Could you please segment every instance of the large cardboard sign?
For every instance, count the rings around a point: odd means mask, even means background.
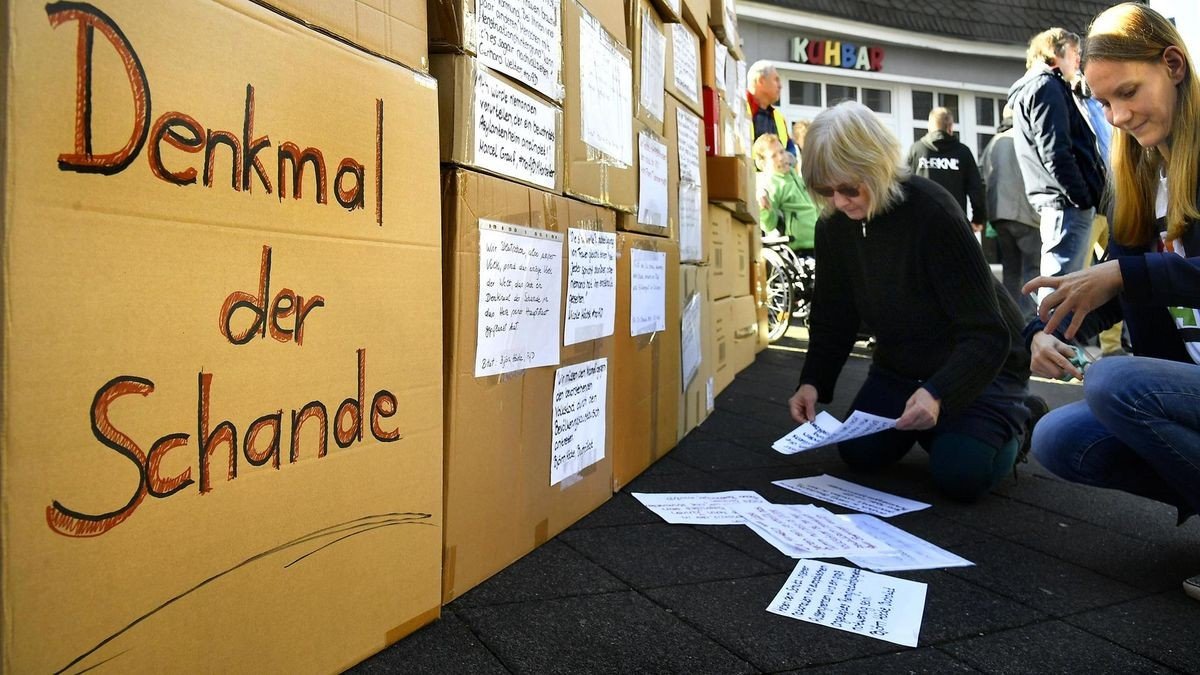
[[[3,426],[0,449],[3,549],[3,670],[15,672],[328,672],[344,669],[438,615],[441,533],[441,351],[439,245],[436,104],[432,80],[336,41],[250,2],[6,2],[4,197]]]

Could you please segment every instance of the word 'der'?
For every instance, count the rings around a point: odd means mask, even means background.
[[[366,427],[377,442],[394,442],[402,439],[399,429],[384,429],[385,419],[397,414],[398,400],[387,388],[376,391],[368,402],[366,396],[366,349],[357,349],[357,393],[334,407],[331,426],[329,409],[323,401],[311,400],[285,414],[281,409],[261,415],[248,424],[239,438],[239,429],[233,421],[223,420],[210,428],[212,373],[199,372],[197,380],[196,436],[183,432],[165,434],[147,446],[116,427],[109,414],[113,405],[129,405],[128,396],[146,397],[155,392],[155,382],[142,377],[126,375],[113,378],[96,392],[90,410],[91,431],[98,441],[131,463],[138,474],[138,483],[123,506],[103,513],[83,513],[54,500],[46,509],[46,523],[56,533],[71,537],[92,537],[104,534],[131,517],[147,496],[163,500],[195,484],[200,495],[213,491],[213,460],[219,456],[224,460],[217,466],[227,482],[238,478],[239,456],[254,468],[269,464],[280,470],[285,445],[289,464],[301,460],[303,432],[307,452],[320,459],[327,455],[330,435],[339,448],[346,449],[364,440]],[[168,453],[183,452],[191,445],[197,462],[176,475],[164,476],[160,470]]]

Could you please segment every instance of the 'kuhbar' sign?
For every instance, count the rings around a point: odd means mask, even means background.
[[[798,63],[820,65],[858,70],[881,71],[884,58],[884,49],[880,47],[871,47],[833,40],[811,40],[807,38],[794,37],[791,41],[790,60]]]

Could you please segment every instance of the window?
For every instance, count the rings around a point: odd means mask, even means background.
[[[979,133],[977,136],[977,151],[976,156],[981,158],[983,151],[994,136],[993,134],[987,133]]]
[[[868,108],[877,113],[888,114],[892,113],[891,96],[891,92],[886,90],[863,88],[863,102]]]
[[[961,118],[959,108],[959,97],[955,94],[950,94],[938,93],[938,106],[947,108],[950,112],[956,124],[960,122]]]
[[[789,80],[788,85],[789,104],[800,106],[822,107],[822,87],[820,83],[795,80]]]
[[[913,117],[914,121],[927,119],[933,107],[933,92],[913,90],[912,96]]]
[[[826,84],[827,105],[832,106],[840,102],[847,100],[858,101],[858,87],[830,84]]]
[[[981,126],[992,127],[996,126],[997,114],[996,116],[997,99],[978,95],[975,99],[976,105],[976,124]]]
[[[918,142],[928,131],[924,128],[913,128],[913,143]]]

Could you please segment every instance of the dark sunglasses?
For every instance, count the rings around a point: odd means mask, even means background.
[[[855,186],[842,185],[835,187],[814,187],[812,190],[822,197],[827,199],[832,198],[835,193],[839,193],[846,197],[851,199],[859,197],[861,193],[860,189]]]

